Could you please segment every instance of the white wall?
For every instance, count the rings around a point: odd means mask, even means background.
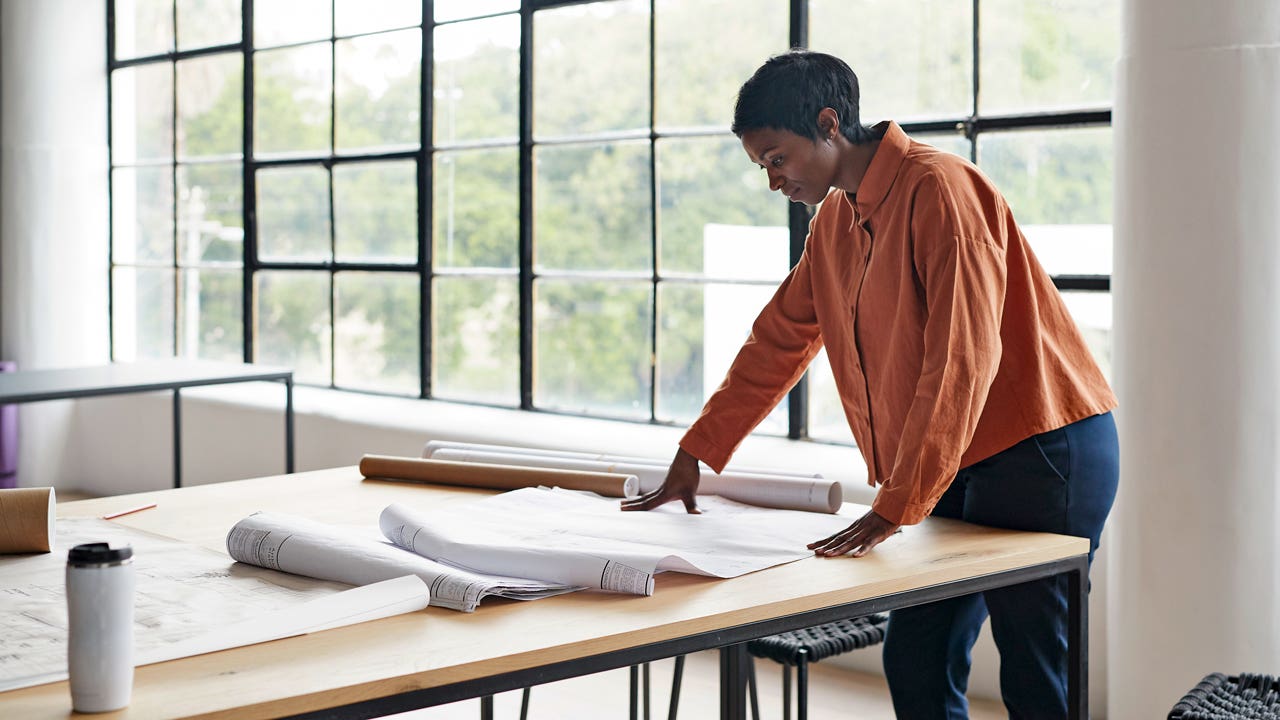
[[[100,4],[73,0],[4,0],[0,5],[0,343],[0,358],[16,361],[19,368],[66,366],[107,361],[107,194],[105,12]],[[21,407],[19,425],[19,482],[28,485],[61,475],[67,462],[69,403],[48,403]]]
[[[1280,673],[1280,391],[1280,16],[1280,4],[1272,0],[1217,2],[1126,0],[1114,120],[1116,150],[1115,375],[1121,402],[1122,476],[1112,527],[1110,672],[1111,718],[1162,718],[1181,696],[1209,672]]]

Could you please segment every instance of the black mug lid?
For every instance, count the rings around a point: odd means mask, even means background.
[[[68,552],[68,564],[108,564],[122,562],[131,558],[133,553],[132,547],[128,545],[111,548],[108,543],[101,542],[77,545]]]

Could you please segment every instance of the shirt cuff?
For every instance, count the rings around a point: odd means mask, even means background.
[[[696,428],[691,428],[679,442],[679,446],[687,452],[707,465],[718,474],[723,471],[732,454],[732,449],[723,448],[706,435]]]
[[[872,505],[872,511],[889,521],[899,525],[912,525],[917,524],[930,515],[935,503],[913,503],[905,502],[882,491],[876,495]]]

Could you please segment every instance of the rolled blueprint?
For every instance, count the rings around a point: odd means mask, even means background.
[[[484,596],[495,595],[524,600],[530,600],[577,590],[575,586],[493,575],[483,576],[446,566],[388,543],[364,536],[355,531],[284,513],[257,512],[241,520],[229,531],[226,541],[228,553],[237,561],[299,575],[363,586],[408,575],[420,577],[429,589],[431,605],[472,612]]]
[[[0,489],[0,554],[50,552],[54,542],[56,507],[55,490],[51,487]]]
[[[698,490],[698,494],[715,495],[757,506],[828,513],[836,513],[842,505],[842,488],[837,481],[819,478],[770,475],[729,471],[719,474],[703,468]],[[588,472],[603,472],[633,475],[638,478],[640,494],[658,488],[664,480],[668,468],[662,466],[509,453],[485,452],[455,449],[438,449],[433,452],[431,459],[452,461],[460,464],[474,463],[522,466],[534,468],[555,468]]]
[[[268,512],[257,512],[239,521],[228,533],[226,543],[228,554],[237,561],[299,575],[361,586],[420,572],[419,558],[390,545],[375,540],[360,537],[349,531],[291,515]]]
[[[670,461],[648,457],[621,455],[604,453],[593,453],[474,443],[446,440],[432,440],[425,444],[422,457],[431,459],[438,450],[465,450],[483,452],[491,452],[609,462],[659,466],[665,469],[670,466]],[[725,473],[735,474],[739,473],[800,478],[822,478],[821,473],[793,473],[733,464],[724,469]]]
[[[403,480],[462,486],[506,490],[526,487],[555,486],[572,490],[585,490],[609,497],[632,497],[639,494],[640,482],[634,474],[567,468],[522,466],[518,463],[495,463],[459,462],[437,459],[425,459],[375,455],[364,455],[358,467],[365,478]]]

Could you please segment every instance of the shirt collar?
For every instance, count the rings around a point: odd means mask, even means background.
[[[883,133],[878,147],[860,183],[856,194],[855,215],[865,221],[884,201],[907,154],[911,141],[898,124],[892,121],[884,121],[873,127],[877,133]]]

